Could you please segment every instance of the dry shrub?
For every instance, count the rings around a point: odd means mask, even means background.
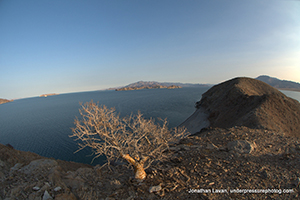
[[[137,115],[132,115],[122,118],[116,113],[114,108],[108,108],[104,105],[100,106],[92,101],[84,104],[81,103],[81,109],[79,109],[82,119],[75,118],[75,128],[72,128],[73,134],[69,137],[75,137],[75,140],[80,140],[78,152],[84,148],[89,147],[93,149],[95,154],[95,159],[101,155],[105,155],[107,159],[108,164],[112,161],[120,159],[124,159],[134,166],[135,178],[140,181],[144,180],[146,176],[145,170],[154,162],[166,160],[170,154],[169,145],[177,142],[188,134],[184,128],[175,128],[171,130],[167,127],[167,120],[162,120],[162,123],[157,123],[152,119],[145,119],[139,111]]]

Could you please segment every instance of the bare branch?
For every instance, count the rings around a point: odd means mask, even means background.
[[[169,148],[169,145],[177,142],[187,135],[186,130],[176,128],[173,130],[168,130],[168,123],[166,119],[162,120],[162,125],[156,122],[152,119],[145,119],[139,111],[136,116],[131,115],[127,117],[120,118],[116,113],[114,108],[108,108],[104,105],[100,106],[92,101],[84,104],[80,103],[81,107],[79,110],[82,119],[75,118],[74,122],[75,128],[72,128],[73,135],[69,135],[82,142],[78,144],[80,148],[75,152],[77,152],[87,147],[93,148],[95,154],[95,158],[105,154],[108,164],[113,160],[120,158],[124,159],[134,166],[136,178],[142,180],[146,177],[145,169],[151,166],[154,161],[164,161],[168,156],[169,151],[165,151]]]

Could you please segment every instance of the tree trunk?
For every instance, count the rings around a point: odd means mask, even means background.
[[[146,173],[144,169],[144,163],[147,159],[146,157],[144,158],[139,162],[135,160],[132,157],[131,158],[129,154],[125,154],[127,155],[123,155],[124,160],[125,159],[134,166],[135,179],[137,179],[139,181],[143,181],[146,177]]]

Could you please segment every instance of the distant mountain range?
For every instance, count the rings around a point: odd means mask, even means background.
[[[210,87],[214,85],[212,84],[198,84],[188,83],[170,82],[166,82],[146,81],[137,81],[139,82],[132,83],[128,85],[114,88],[109,88],[109,90],[118,90],[116,91],[123,90],[146,89],[157,88],[166,88],[171,86],[186,87]],[[270,85],[275,88],[282,90],[299,91],[300,93],[300,83],[294,82],[293,81],[281,80],[277,78],[268,76],[266,75],[262,75],[254,79],[256,79],[262,81]]]
[[[132,83],[128,85],[115,88],[109,88],[109,90],[118,90],[116,91],[123,90],[128,90],[128,88],[137,88],[141,89],[152,88],[169,88],[169,89],[185,87],[205,87],[214,86],[211,84],[195,84],[187,83],[169,82],[165,82],[147,81],[137,81],[139,82]]]
[[[135,86],[130,86],[122,87],[114,90],[119,91],[133,90],[150,89],[160,89],[164,88],[168,89],[172,89],[183,88],[180,86],[175,85],[167,86],[157,83],[152,82],[148,83],[142,82],[144,83],[136,84],[131,84]]]
[[[203,84],[195,84],[187,83],[171,82],[164,82],[148,81],[141,81],[137,82],[130,84],[124,87],[139,87],[152,86],[157,85],[168,86],[166,87],[170,86],[175,85],[182,87],[197,87],[201,86],[204,87],[208,86],[212,86],[213,85]]]
[[[270,85],[275,88],[283,90],[299,91],[300,93],[300,83],[294,82],[293,81],[281,80],[277,78],[268,76],[267,75],[263,75],[256,78],[256,79],[264,82]]]

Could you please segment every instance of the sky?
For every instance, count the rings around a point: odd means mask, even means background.
[[[47,93],[63,93],[98,90],[125,85],[141,80],[148,81],[216,84],[237,76],[256,77],[260,75],[268,75],[282,79],[300,82],[300,0],[294,0],[137,0],[85,0],[0,0],[0,98],[12,99],[36,96]]]

